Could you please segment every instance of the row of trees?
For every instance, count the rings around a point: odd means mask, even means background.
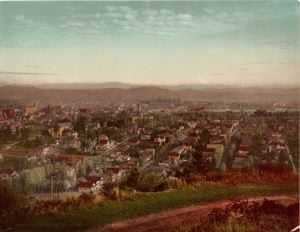
[[[47,164],[29,169],[26,169],[20,172],[19,171],[19,175],[11,180],[10,183],[16,191],[25,193],[28,192],[48,192],[52,189],[55,192],[65,191],[75,186],[77,180],[76,175],[67,175],[68,170],[68,166],[64,163],[47,163]],[[87,168],[83,163],[81,168],[80,166],[80,175],[86,175],[87,171],[86,170]]]
[[[104,125],[107,127],[116,127],[120,129],[124,129],[129,128],[132,122],[131,117],[129,113],[125,111],[123,111],[117,114],[113,117],[110,115],[102,112],[98,112],[92,115],[91,122],[95,123],[99,123],[102,127]]]

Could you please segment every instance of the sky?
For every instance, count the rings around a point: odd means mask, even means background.
[[[0,2],[0,82],[30,84],[52,83],[105,82],[121,82],[137,84],[171,85],[186,84],[245,86],[299,86],[299,2],[295,0],[277,1],[167,1],[163,2],[145,1],[69,2]]]

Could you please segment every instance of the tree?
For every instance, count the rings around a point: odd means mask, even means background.
[[[136,166],[130,169],[125,182],[127,187],[137,188],[139,176],[140,175],[140,171],[138,167]]]
[[[133,146],[130,150],[130,156],[135,158],[139,158],[141,154],[140,153],[140,147],[139,149],[138,145]]]
[[[120,185],[124,188],[128,187],[133,188],[139,191],[146,192],[160,191],[164,190],[166,182],[165,183],[164,179],[155,173],[139,170],[141,169],[137,166],[136,166],[131,169],[130,170],[126,178]]]
[[[203,144],[207,144],[211,141],[210,140],[212,137],[208,130],[206,129],[205,128],[202,132],[200,138],[201,136],[201,140]]]
[[[102,190],[103,195],[109,199],[114,200],[118,199],[119,197],[119,193],[118,184],[114,181],[113,181],[111,176],[108,178],[103,185]]]
[[[118,142],[122,141],[123,136],[122,136],[121,132],[118,128],[114,127],[105,127],[105,129],[104,127],[102,131],[103,133],[103,134],[107,135],[109,139],[114,140]]]
[[[98,113],[93,114],[92,118],[92,122],[95,123],[100,123],[101,126],[107,121],[108,117],[105,113],[101,112],[96,112]]]
[[[79,116],[79,117],[76,122],[75,122],[73,126],[75,131],[77,131],[79,135],[84,135],[85,133],[85,129],[87,122],[87,118],[83,116]]]
[[[150,172],[141,172],[138,178],[137,189],[138,190],[144,192],[151,192],[160,191],[164,190],[165,181],[161,177],[154,173]]]
[[[196,172],[197,170],[196,165],[195,167],[195,162],[189,163],[191,162],[182,162],[184,163],[179,163],[181,164],[177,167],[175,167],[176,176],[179,177],[185,177],[190,175],[191,174]]]
[[[224,147],[223,145],[219,145],[215,150],[213,157],[216,164],[216,168],[219,168],[221,164],[221,160],[224,152]]]
[[[89,166],[87,161],[85,160],[83,160],[79,167],[79,176],[84,176],[88,175],[91,170],[90,171],[90,166]]]
[[[230,148],[233,152],[236,150],[236,146],[235,143],[231,143]]]
[[[17,223],[21,221],[24,222],[24,220],[28,218],[28,213],[29,203],[27,198],[25,195],[18,193],[11,189],[8,185],[3,182],[0,182],[0,197],[1,201],[0,208],[0,230],[6,231],[9,228],[13,228]]]
[[[98,135],[97,130],[96,130],[92,129],[94,130],[89,130],[87,136],[88,139],[90,139],[94,140],[99,134]]]
[[[212,162],[210,162],[206,161],[203,156],[200,152],[195,152],[193,155],[193,161],[194,165],[198,172],[203,173],[209,172],[210,171],[214,169],[215,165],[214,159]]]
[[[4,143],[5,144],[9,142],[13,137],[12,132],[9,126],[4,126],[6,127],[0,128],[0,142]]]
[[[252,154],[253,152],[254,156],[259,157],[261,156],[262,145],[261,142],[262,137],[260,133],[255,133],[252,137]]]
[[[129,113],[125,111],[120,112],[117,116],[116,121],[115,119],[116,125],[116,127],[121,128],[128,128],[131,124],[131,118]]]

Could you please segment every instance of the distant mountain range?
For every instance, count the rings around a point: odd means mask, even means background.
[[[133,84],[118,82],[93,83],[87,83],[62,83],[44,84],[36,85],[36,87],[46,89],[99,89],[112,88],[127,89],[140,87],[149,86],[154,87],[158,87],[175,90],[184,89],[193,89],[214,88],[222,88],[229,87],[231,86],[221,85],[197,84],[192,84],[170,85],[151,85],[137,84]]]
[[[0,86],[16,86],[31,87],[35,87],[43,89],[105,89],[109,88],[126,89],[142,87],[152,87],[163,88],[172,90],[193,89],[201,89],[214,88],[218,89],[229,88],[242,88],[239,86],[228,85],[220,84],[208,84],[200,83],[202,84],[197,83],[193,84],[185,84],[163,85],[141,84],[137,84],[118,82],[109,82],[97,83],[91,82],[57,83],[33,84],[27,84],[15,82],[9,82],[0,81]],[[284,86],[284,83],[281,87],[271,85],[267,86],[255,87],[247,87],[250,88],[274,88],[289,89],[293,87],[289,86]]]
[[[114,82],[96,83],[92,83],[86,82],[88,83],[62,83],[44,84],[36,85],[36,87],[46,89],[100,89],[111,88],[128,89],[134,87],[138,87],[139,85],[123,83],[121,82]]]
[[[240,102],[262,104],[266,103],[279,102],[297,107],[299,106],[299,88],[234,88],[230,87],[208,88],[192,88],[188,86],[182,87],[177,87],[173,89],[164,87],[148,86],[137,86],[135,87],[121,83],[114,82],[112,83],[99,84],[99,87],[95,88],[88,88],[90,84],[83,85],[84,87],[79,88],[78,84],[73,84],[74,88],[68,87],[68,85],[64,86],[67,88],[54,88],[54,86],[46,85],[36,87],[28,86],[0,86],[0,100],[14,100],[28,103],[34,101],[42,103],[51,104],[66,102],[84,103],[85,102],[101,102],[105,103],[122,102],[136,102],[145,100],[170,99],[195,100],[200,101],[207,101],[214,102],[218,101],[227,102]]]

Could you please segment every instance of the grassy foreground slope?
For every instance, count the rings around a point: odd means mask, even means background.
[[[291,230],[299,225],[299,201],[277,201],[273,197],[273,200],[266,199],[261,202],[237,201],[227,205],[225,209],[221,207],[211,211],[205,219],[199,221],[195,220],[191,223],[189,222],[181,224],[174,229],[166,230],[169,232],[259,232],[290,232]]]
[[[52,216],[47,216],[33,219],[29,224],[20,226],[17,231],[41,231],[45,232],[50,231],[54,231],[58,232],[62,231],[66,232],[71,231],[81,231],[96,226],[100,226],[125,219],[136,217],[166,210],[193,205],[194,204],[202,204],[217,200],[256,196],[283,195],[298,194],[299,192],[297,183],[277,186],[275,185],[246,185],[234,186],[210,184],[203,184],[196,187],[168,191],[156,193],[150,193],[133,200],[121,201],[106,201],[91,208],[80,209],[64,213],[57,213]]]

